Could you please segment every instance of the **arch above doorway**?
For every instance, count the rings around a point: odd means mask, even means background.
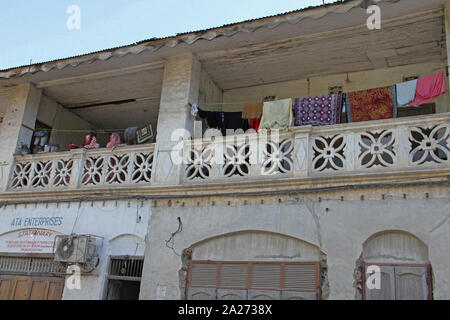
[[[428,248],[424,242],[414,235],[404,231],[394,230],[392,231],[385,231],[377,233],[364,242],[362,257],[365,262],[376,263],[391,263],[414,264],[425,264],[429,263]]]

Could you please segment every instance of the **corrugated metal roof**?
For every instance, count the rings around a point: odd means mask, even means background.
[[[338,0],[332,3],[329,3],[316,6],[311,6],[300,9],[274,15],[227,24],[217,27],[209,28],[197,31],[179,33],[174,36],[161,37],[161,38],[154,37],[130,44],[101,50],[79,55],[26,65],[0,70],[0,78],[11,78],[20,75],[42,71],[46,72],[56,68],[61,69],[69,65],[76,66],[86,61],[99,60],[106,60],[113,56],[112,52],[123,50],[123,52],[118,52],[115,56],[122,56],[132,52],[136,54],[149,49],[155,51],[164,46],[173,47],[182,42],[192,44],[200,39],[211,40],[222,35],[227,36],[231,36],[243,30],[245,28],[233,30],[227,32],[215,33],[208,36],[208,33],[216,31],[217,32],[234,27],[242,26],[249,23],[261,22],[262,23],[269,23],[275,18],[282,18],[273,22],[273,28],[284,22],[296,23],[303,19],[302,17],[287,19],[289,15],[296,15],[314,11],[318,9],[333,8],[338,10],[328,12],[317,17],[311,16],[313,18],[320,18],[331,12],[343,13],[359,5],[366,0]],[[152,47],[151,44],[157,42],[166,41],[166,43]],[[338,9],[349,3],[353,4],[341,11]],[[90,58],[88,57],[97,54],[97,57]],[[384,0],[371,0],[376,2],[380,2]],[[74,61],[74,59],[79,59],[86,58],[78,61]],[[257,29],[262,26],[259,26],[251,29]]]

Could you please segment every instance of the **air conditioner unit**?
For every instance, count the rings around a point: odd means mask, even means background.
[[[54,260],[60,262],[72,263],[76,263],[83,264],[90,263],[94,257],[96,253],[96,238],[92,236],[88,235],[58,235],[55,237],[54,250]]]

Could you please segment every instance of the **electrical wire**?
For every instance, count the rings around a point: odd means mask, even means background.
[[[164,241],[166,242],[166,247],[167,247],[173,251],[177,256],[181,257],[181,255],[176,252],[174,248],[174,239],[175,235],[181,232],[182,232],[182,222],[180,217],[177,218],[178,222],[178,228],[175,232],[171,234],[171,236],[168,240]]]

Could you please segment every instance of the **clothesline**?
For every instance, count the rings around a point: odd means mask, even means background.
[[[50,132],[75,133],[79,133],[90,132],[88,133],[94,132],[98,134],[99,133],[107,133],[109,134],[115,132],[122,132],[126,130],[127,129],[104,129],[98,130],[94,129],[90,130],[70,130],[50,129],[36,129],[33,131],[37,132],[42,131]]]
[[[242,106],[248,103],[260,103],[265,102],[260,100],[261,101],[247,101],[241,102],[243,101],[233,102],[205,102],[197,103],[198,106],[206,106],[223,105],[227,105]],[[432,71],[445,70],[450,67],[450,65],[446,66],[445,66],[437,68],[433,68]],[[354,91],[343,91],[342,94],[347,94]],[[402,83],[409,82],[407,81],[396,83],[392,85],[396,85]],[[371,88],[369,89],[365,89],[368,90],[373,89],[375,88]]]
[[[40,129],[35,129],[35,131],[45,131],[55,133],[53,132],[64,133],[90,133],[94,132],[97,134],[110,134],[114,132],[124,132],[126,129],[111,128],[111,129],[108,128],[99,130],[97,129],[76,130],[58,129],[47,129],[44,128]],[[237,102],[206,102],[196,104],[202,106],[206,106],[211,105],[209,106],[220,105],[225,105],[242,106],[249,103],[262,103],[262,101],[241,101]],[[446,69],[450,66],[442,66],[444,67],[436,68],[432,69],[433,71]],[[348,95],[351,91],[347,92],[342,92]],[[400,84],[406,82],[401,82]],[[226,112],[225,110],[221,112]]]

